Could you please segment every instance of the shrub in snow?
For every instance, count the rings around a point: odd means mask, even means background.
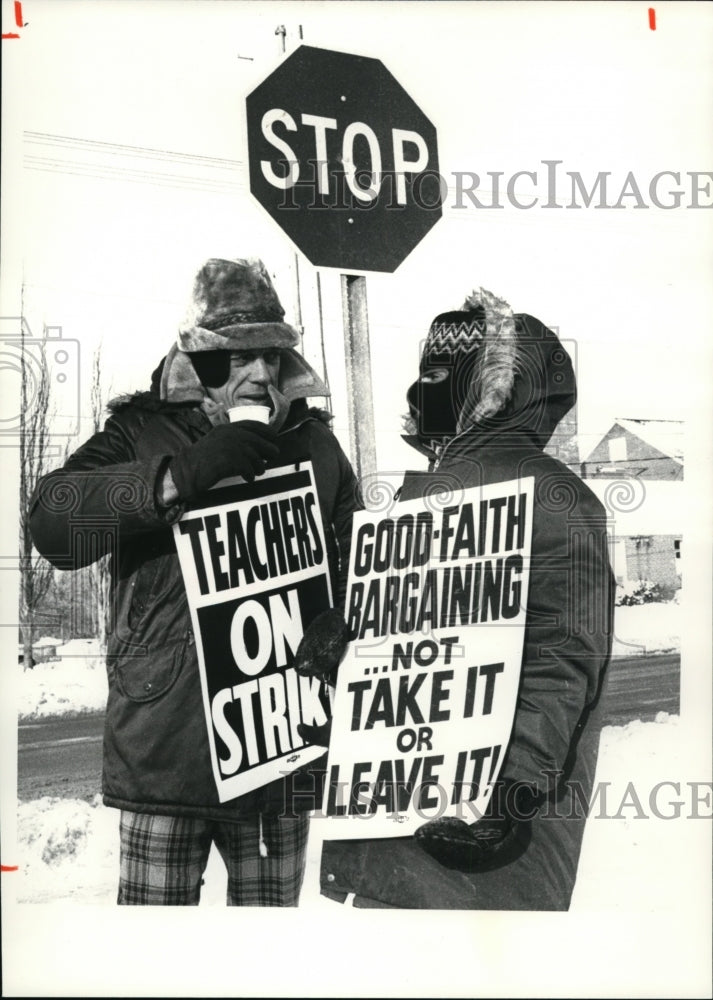
[[[75,826],[67,826],[63,829],[60,829],[50,834],[42,851],[42,861],[46,864],[51,866],[74,857],[85,847],[87,839],[86,827],[82,828]]]
[[[628,580],[623,584],[617,585],[615,602],[617,606],[630,606],[651,603],[661,603],[671,601],[677,597],[677,590],[670,585],[657,583],[647,580],[632,581]]]
[[[92,817],[92,808],[86,802],[45,797],[34,802],[20,804],[18,811],[18,839],[20,844],[30,849],[30,858],[23,852],[24,867],[37,857],[47,866],[54,867],[69,859],[74,859],[84,851],[87,845],[89,828]]]

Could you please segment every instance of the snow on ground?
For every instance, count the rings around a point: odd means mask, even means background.
[[[641,900],[644,906],[674,905],[677,897],[677,868],[664,864],[668,852],[675,851],[685,808],[679,820],[666,820],[662,813],[672,809],[670,794],[654,801],[661,816],[652,814],[651,795],[658,781],[667,780],[685,784],[678,717],[660,713],[655,723],[632,722],[625,726],[604,728],[596,781],[605,788],[606,800],[596,800],[586,834],[572,909],[616,908],[617,900]],[[104,807],[98,795],[94,802],[46,798],[19,804],[17,902],[73,901],[83,903],[115,903],[118,868],[118,811]],[[60,660],[43,663],[21,673],[19,713],[24,720],[62,714],[103,711],[106,697],[106,674],[94,640],[76,640],[57,647]],[[670,603],[616,608],[617,654],[632,654],[631,643],[648,652],[679,650],[678,604]],[[333,908],[319,893],[319,854],[323,823],[313,823],[302,906]],[[209,859],[201,905],[225,905],[225,868],[215,850]],[[626,793],[632,781],[635,791]]]
[[[37,663],[34,668],[25,670],[20,667],[18,710],[19,718],[24,721],[53,716],[103,711],[106,705],[107,691],[106,667],[96,639],[71,640],[64,644],[58,640],[56,644],[58,659]]]
[[[660,713],[654,723],[632,722],[622,727],[604,727],[596,783],[599,788],[588,823],[571,912],[626,909],[648,911],[677,910],[685,884],[681,859],[683,827],[695,807],[702,816],[710,816],[710,798],[694,806],[688,781],[706,776],[685,774],[685,748],[678,717]],[[38,902],[115,903],[118,874],[118,811],[103,806],[98,795],[94,802],[45,798],[19,805],[17,902]],[[333,910],[334,905],[319,895],[320,840],[325,822],[313,823],[301,907]],[[205,877],[201,906],[224,906],[226,885],[225,868],[216,851],[211,854]],[[698,830],[684,830],[694,838],[689,846],[694,853]]]
[[[693,860],[700,845],[699,836],[709,835],[703,818],[711,815],[710,787],[698,804],[690,782],[705,780],[708,775],[692,772],[688,752],[688,735],[680,725],[680,718],[660,711],[654,722],[633,721],[624,726],[608,726],[603,729],[591,810],[585,833],[571,909],[575,912],[591,910],[624,911],[633,909],[647,913],[679,909],[688,889],[695,893],[695,875],[700,879],[701,871],[689,872],[683,858]]]
[[[27,803],[20,803],[18,809],[18,849],[19,855],[16,890],[18,903],[45,903],[58,902],[115,904],[118,884],[119,858],[119,811],[101,805],[101,796],[91,803],[81,800],[67,800],[47,797]],[[209,859],[200,905],[214,906],[225,904],[226,882],[225,866],[214,848]],[[302,900],[303,904],[326,904],[318,892],[319,859],[319,845],[311,841],[305,887]]]
[[[639,653],[659,653],[680,651],[681,620],[681,606],[675,601],[660,603],[653,603],[615,607],[613,656],[633,655]]]
[[[90,903],[115,901],[118,866],[118,812],[101,806],[101,799],[98,795],[94,802],[46,797],[19,805],[17,834],[19,857],[17,900],[21,902],[44,902],[67,900]]]

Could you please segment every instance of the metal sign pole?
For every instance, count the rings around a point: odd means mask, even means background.
[[[371,373],[366,285],[366,277],[347,274],[341,274],[342,306],[346,363],[350,442],[352,459],[356,475],[360,480],[376,471],[376,455]]]

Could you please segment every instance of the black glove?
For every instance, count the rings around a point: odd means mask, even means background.
[[[213,428],[203,437],[171,459],[169,466],[180,500],[189,500],[204,493],[217,482],[230,476],[240,476],[249,482],[264,471],[268,461],[275,458],[279,452],[276,435],[272,429],[258,421],[244,421],[239,423],[219,425]]]
[[[497,783],[487,808],[481,819],[472,825],[456,817],[443,817],[429,821],[415,831],[414,836],[418,846],[445,867],[464,872],[473,872],[491,870],[509,863],[525,851],[531,836],[530,821],[535,813],[539,801],[531,786],[506,780]]]
[[[332,720],[328,718],[328,721],[320,726],[298,723],[297,730],[300,737],[307,743],[325,747],[328,747],[331,733]]]
[[[320,613],[308,626],[300,642],[295,655],[294,666],[299,675],[316,677],[329,680],[333,683],[337,668],[346,650],[348,642],[348,629],[341,610],[333,608]]]

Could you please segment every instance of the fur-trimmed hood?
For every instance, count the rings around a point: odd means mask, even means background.
[[[479,289],[468,295],[461,309],[465,311],[485,308],[486,331],[478,347],[471,378],[458,418],[456,435],[444,446],[450,449],[451,444],[465,435],[472,444],[474,436],[480,439],[524,433],[541,448],[545,447],[559,422],[576,402],[576,380],[571,359],[554,332],[533,316],[526,314],[514,314],[508,304],[484,289]],[[418,434],[418,428],[413,417],[406,417],[404,440],[432,459],[438,456]]]

